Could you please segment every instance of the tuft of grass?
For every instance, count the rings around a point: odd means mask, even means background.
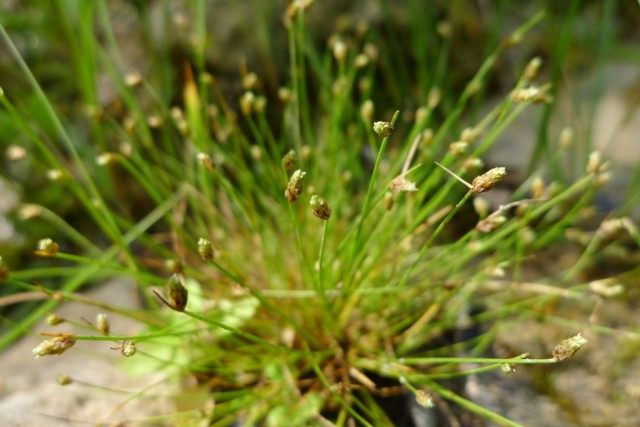
[[[172,69],[167,51],[156,52],[160,77],[126,71],[105,2],[56,2],[61,29],[69,41],[70,68],[84,117],[66,117],[36,78],[2,24],[0,36],[36,106],[36,115],[11,86],[0,93],[0,105],[26,153],[29,174],[69,198],[77,211],[73,218],[55,206],[23,206],[23,219],[48,223],[52,236],[43,235],[34,255],[45,258],[39,266],[12,270],[0,263],[0,280],[27,295],[44,295],[46,301],[17,321],[0,340],[0,348],[8,345],[64,300],[83,300],[76,292],[87,284],[119,276],[133,279],[145,305],[135,312],[93,301],[98,310],[128,315],[141,323],[141,333],[124,336],[101,322],[74,325],[85,332],[54,332],[33,352],[39,356],[61,353],[90,340],[106,341],[143,370],[163,369],[169,378],[194,377],[216,403],[214,409],[193,413],[211,425],[392,425],[395,421],[384,399],[399,395],[430,407],[436,395],[500,425],[519,425],[447,388],[445,380],[489,371],[510,372],[504,366],[560,363],[586,342],[581,334],[562,342],[554,354],[481,357],[496,330],[489,328],[478,335],[453,341],[451,333],[462,330],[461,314],[478,326],[539,313],[563,295],[589,301],[591,288],[578,280],[603,240],[597,232],[573,267],[527,282],[529,266],[572,227],[580,226],[596,192],[608,180],[608,162],[593,152],[573,182],[545,182],[533,176],[508,189],[502,181],[511,171],[486,166],[481,158],[513,121],[537,107],[551,115],[555,88],[538,77],[539,59],[520,67],[508,93],[476,121],[470,118],[505,52],[518,50],[545,15],[539,12],[508,33],[497,34],[483,62],[457,95],[446,75],[452,48],[451,22],[438,22],[429,14],[430,27],[414,23],[413,53],[419,67],[414,77],[404,66],[393,67],[404,47],[397,35],[384,38],[375,28],[355,35],[337,34],[324,50],[313,43],[306,24],[312,1],[292,1],[284,13],[289,53],[288,78],[274,96],[257,71],[242,70],[242,92],[228,96],[217,77],[207,72],[205,1],[192,2],[193,32],[187,62]],[[556,164],[573,158],[566,146],[552,147],[543,138],[530,164],[536,172],[543,152]],[[115,105],[101,105],[97,95],[99,79],[108,78]],[[479,194],[497,187],[509,192],[502,203],[491,204]],[[415,108],[407,109],[403,98],[416,77]],[[180,74],[179,85],[166,85],[170,73]],[[630,234],[640,243],[634,225],[626,218]],[[171,423],[175,415],[168,410],[161,422]]]

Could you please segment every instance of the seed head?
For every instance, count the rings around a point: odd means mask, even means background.
[[[44,238],[39,241],[37,245],[37,249],[35,253],[40,256],[47,257],[56,255],[59,251],[59,246],[56,242],[49,238]]]
[[[361,69],[365,67],[369,64],[370,61],[367,55],[363,53],[361,53],[356,56],[354,60],[354,65],[357,69]]]
[[[484,233],[488,233],[499,227],[501,225],[506,222],[506,217],[502,215],[491,215],[486,218],[478,222],[475,227],[479,232]]]
[[[174,259],[169,259],[165,260],[165,269],[171,273],[180,274],[183,272],[184,268],[183,264],[179,261]]]
[[[531,189],[532,197],[536,199],[542,197],[544,193],[545,188],[543,179],[540,175],[536,175],[536,176],[533,180],[531,185]]]
[[[106,152],[101,154],[96,157],[95,161],[98,166],[105,166],[110,164],[117,160],[117,154],[109,152]]]
[[[336,40],[333,44],[333,54],[336,61],[340,62],[344,61],[345,58],[347,53],[347,47],[346,43],[342,40],[340,39],[336,39]]]
[[[416,390],[415,397],[416,395],[416,402],[421,406],[427,408],[433,408],[435,405],[433,400],[432,397],[422,390]]]
[[[506,174],[506,168],[502,167],[497,167],[491,169],[483,174],[473,179],[471,186],[471,192],[475,194],[481,193],[486,191],[490,189],[500,182]]]
[[[254,144],[250,146],[249,151],[250,156],[256,161],[260,161],[262,158],[262,150],[260,146]]]
[[[6,157],[10,160],[12,161],[16,161],[24,159],[26,157],[27,153],[26,149],[24,147],[17,145],[12,145],[7,148],[7,149],[5,153]]]
[[[297,161],[297,155],[295,150],[291,149],[283,156],[282,161],[282,167],[287,172],[287,176],[291,176],[296,169]]]
[[[124,81],[127,86],[131,87],[135,87],[140,85],[142,81],[142,77],[139,73],[135,72],[130,72],[132,73],[127,73],[124,77]]]
[[[295,202],[300,196],[302,192],[302,181],[306,173],[298,169],[293,172],[290,178],[285,190],[285,198],[290,202]]]
[[[372,100],[368,99],[363,102],[363,103],[360,110],[361,115],[363,119],[366,123],[370,123],[372,122],[375,111],[375,106]]]
[[[245,90],[250,90],[255,89],[257,85],[259,80],[257,74],[254,72],[247,72],[242,79],[242,85]]]
[[[155,129],[156,129],[160,128],[163,124],[163,119],[158,115],[154,114],[147,116],[147,124],[150,128]]]
[[[188,298],[188,292],[183,283],[183,276],[179,274],[174,274],[170,279],[168,285],[168,298],[169,306],[173,309],[180,312],[184,311],[187,304]]]
[[[518,89],[513,92],[511,97],[514,102],[531,102],[535,104],[544,103],[550,103],[552,99],[546,91],[538,87],[533,86],[519,89]]]
[[[266,110],[267,102],[267,98],[263,96],[259,96],[255,98],[254,109],[257,113],[262,113]]]
[[[200,165],[209,170],[210,171],[214,171],[215,169],[215,164],[213,160],[209,154],[203,152],[199,152],[196,157]]]
[[[604,298],[610,298],[618,296],[624,293],[625,289],[624,285],[620,283],[615,282],[610,278],[605,279],[596,280],[589,283],[589,287],[591,291],[600,296]]]
[[[136,352],[136,348],[134,343],[130,340],[126,340],[122,342],[120,349],[122,355],[126,357],[130,357],[134,355]]]
[[[396,194],[402,192],[416,192],[417,190],[416,183],[405,178],[405,174],[401,174],[392,180],[389,185],[389,189],[392,193]]]
[[[473,205],[474,209],[480,218],[485,218],[488,214],[488,210],[489,212],[490,205],[488,200],[481,196],[473,198]]]
[[[502,372],[507,374],[516,372],[515,371],[515,369],[513,365],[508,363],[503,363],[500,368]]]
[[[48,355],[59,355],[63,353],[74,345],[76,341],[75,335],[65,333],[61,333],[54,337],[43,341],[36,347],[32,351],[36,358]]]
[[[480,134],[480,129],[476,128],[468,127],[462,130],[460,137],[460,140],[465,142],[470,143],[474,142],[478,137]]]
[[[293,96],[290,89],[286,87],[280,87],[278,90],[278,98],[284,103],[288,103],[292,101],[293,97]]]
[[[458,141],[451,143],[449,146],[449,150],[452,155],[460,155],[465,153],[467,149],[469,144],[467,142],[463,141]]]
[[[560,362],[572,357],[583,345],[587,343],[587,339],[579,333],[571,338],[566,339],[562,341],[555,347],[553,351],[553,355],[555,360]]]
[[[47,316],[46,321],[50,326],[55,326],[60,324],[64,322],[66,320],[65,319],[56,314],[52,313]]]
[[[525,69],[523,73],[523,79],[527,81],[533,81],[537,76],[539,71],[542,64],[542,61],[540,57],[534,57],[528,64]]]
[[[432,109],[436,107],[440,102],[442,98],[442,92],[440,88],[435,87],[431,89],[428,95],[427,101],[427,105]]]
[[[373,129],[376,134],[381,137],[388,137],[391,133],[393,129],[393,127],[390,122],[380,121],[376,121],[373,125]]]
[[[47,178],[51,181],[55,182],[60,180],[63,178],[64,174],[61,170],[57,169],[51,169],[46,172],[46,174]]]
[[[106,314],[102,313],[98,313],[96,317],[96,326],[99,332],[100,331],[104,336],[109,335],[110,329],[110,323]]]
[[[329,205],[324,198],[317,195],[313,195],[310,200],[310,204],[312,211],[315,216],[323,220],[328,220],[331,214],[331,209]]]
[[[68,375],[64,374],[59,374],[56,379],[57,383],[63,386],[71,384],[73,382],[72,378]]]
[[[601,153],[597,151],[594,151],[589,154],[587,168],[587,172],[590,174],[601,174],[608,171],[609,166],[609,162],[602,159]]]
[[[290,22],[296,18],[300,13],[304,13],[311,5],[314,0],[293,0],[287,8],[286,15],[286,20]]]
[[[201,258],[205,261],[209,261],[213,260],[214,253],[211,242],[207,239],[202,237],[197,241],[198,248],[198,252]]]
[[[244,115],[250,115],[254,110],[255,99],[255,95],[250,91],[246,91],[242,96],[240,100],[240,106],[241,110]]]
[[[394,204],[394,195],[392,192],[388,191],[385,194],[384,199],[384,203],[385,209],[390,212],[393,208]]]
[[[562,130],[560,137],[559,143],[560,147],[564,149],[568,149],[573,143],[574,136],[574,132],[572,128],[571,127],[567,127]]]

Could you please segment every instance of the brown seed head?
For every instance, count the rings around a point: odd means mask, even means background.
[[[200,237],[197,244],[198,246],[198,252],[201,258],[205,261],[209,261],[213,260],[214,253],[211,242],[208,239]]]
[[[553,351],[553,355],[555,360],[560,362],[572,357],[583,345],[587,343],[587,339],[579,333],[571,338],[566,339],[562,341],[555,347]]]
[[[297,162],[297,155],[295,150],[291,149],[283,156],[282,161],[282,167],[286,172],[289,177],[292,175],[296,168]]]
[[[31,351],[37,359],[41,356],[52,355],[59,355],[63,353],[74,345],[76,341],[75,335],[64,333],[62,333],[52,338],[43,341]]]
[[[126,340],[122,342],[120,349],[122,355],[126,357],[130,357],[134,355],[136,352],[136,348],[134,343],[130,340]]]
[[[475,194],[481,193],[486,191],[490,189],[500,182],[506,174],[506,169],[503,167],[497,167],[493,168],[481,175],[476,177],[472,182],[471,192]]]
[[[168,285],[168,301],[171,308],[177,311],[182,312],[185,308],[187,304],[188,298],[188,292],[183,283],[183,279],[182,275],[174,274],[170,279]]]
[[[98,313],[96,317],[96,326],[99,331],[104,335],[109,335],[110,329],[110,323],[108,317],[105,313]]]
[[[47,257],[56,255],[59,251],[59,246],[56,242],[49,238],[44,238],[39,241],[37,246],[36,255]]]
[[[328,220],[331,214],[331,209],[329,205],[324,198],[317,195],[313,195],[310,200],[310,204],[312,211],[315,216],[323,220]]]
[[[294,171],[290,178],[285,190],[285,195],[286,199],[290,202],[295,202],[300,196],[302,192],[302,181],[306,173],[299,169]]]

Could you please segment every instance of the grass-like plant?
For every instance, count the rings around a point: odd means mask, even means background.
[[[603,236],[599,233],[573,268],[553,275],[555,282],[525,283],[528,263],[577,223],[608,176],[607,162],[593,152],[574,183],[545,183],[538,174],[516,184],[503,204],[493,206],[481,194],[498,186],[511,171],[483,164],[482,157],[507,127],[528,110],[554,101],[550,85],[537,82],[541,61],[533,58],[514,82],[513,89],[478,120],[470,123],[466,113],[475,96],[486,91],[486,80],[505,51],[517,48],[543,16],[539,13],[498,42],[458,97],[445,92],[449,28],[441,23],[435,65],[419,63],[419,105],[415,111],[380,111],[373,99],[395,99],[376,72],[394,57],[360,36],[334,38],[325,51],[309,41],[305,21],[310,1],[293,1],[285,12],[290,58],[288,79],[274,98],[265,90],[260,74],[246,70],[241,77],[244,92],[230,100],[205,66],[206,34],[204,2],[194,2],[192,61],[182,69],[181,87],[154,86],[152,77],[124,71],[104,2],[62,3],[62,29],[70,34],[71,63],[86,114],[82,129],[71,128],[43,89],[2,26],[0,37],[34,96],[38,120],[7,86],[0,94],[0,105],[19,136],[18,146],[26,151],[12,161],[30,162],[30,173],[47,179],[47,187],[62,189],[82,213],[74,224],[41,204],[22,206],[21,217],[51,223],[58,235],[41,237],[35,255],[51,260],[44,266],[0,271],[6,286],[48,296],[46,301],[19,320],[0,340],[5,347],[66,299],[96,304],[96,314],[111,312],[132,317],[141,323],[141,333],[129,337],[112,330],[104,313],[95,322],[70,330],[54,325],[34,352],[36,356],[60,354],[85,341],[101,340],[146,369],[166,370],[168,377],[191,376],[206,388],[216,407],[175,418],[168,408],[165,423],[207,421],[212,425],[390,425],[394,422],[385,405],[386,397],[411,395],[425,408],[443,404],[442,398],[501,425],[518,425],[446,387],[443,380],[494,370],[508,372],[514,365],[551,364],[566,360],[586,342],[580,333],[559,344],[552,354],[516,354],[501,358],[482,356],[495,334],[495,327],[456,341],[450,333],[461,329],[460,315],[470,316],[471,323],[498,322],[546,307],[565,292],[588,292],[588,286],[577,281]],[[78,295],[81,286],[113,277],[134,280],[145,306],[131,311]],[[118,105],[108,110],[99,102],[96,91],[98,76],[107,74],[116,91]],[[566,133],[549,158],[557,166],[569,152],[570,136]],[[638,242],[640,238],[630,222],[617,221],[617,228],[627,227]],[[63,320],[50,314],[52,326]]]

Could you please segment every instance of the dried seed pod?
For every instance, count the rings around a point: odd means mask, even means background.
[[[487,191],[493,187],[502,180],[506,173],[506,168],[502,167],[497,167],[491,169],[483,174],[474,178],[471,184],[471,192],[475,194],[481,193]]]
[[[287,176],[291,176],[296,169],[297,161],[297,155],[295,150],[291,149],[283,156],[282,161],[282,167],[287,172]]]
[[[205,261],[209,261],[213,260],[214,253],[211,242],[208,239],[200,237],[197,244],[198,246],[198,252],[201,258]]]
[[[324,198],[317,195],[313,195],[310,200],[310,204],[312,211],[315,216],[323,220],[328,220],[331,214],[331,209],[329,205]]]
[[[587,343],[587,339],[579,333],[578,334],[562,341],[554,348],[553,352],[553,356],[555,360],[560,362],[572,357],[583,345]]]
[[[36,358],[48,355],[58,355],[62,354],[76,343],[76,336],[68,333],[62,333],[43,341],[36,347],[32,351]]]
[[[59,251],[59,246],[56,242],[49,238],[44,238],[39,241],[37,245],[36,255],[47,257],[56,255]]]
[[[381,137],[388,137],[391,133],[393,129],[393,125],[389,122],[381,121],[376,121],[373,125],[373,129],[376,134]]]
[[[302,181],[306,173],[299,169],[294,171],[290,178],[285,191],[285,195],[286,199],[290,202],[295,202],[300,196],[302,192]]]

